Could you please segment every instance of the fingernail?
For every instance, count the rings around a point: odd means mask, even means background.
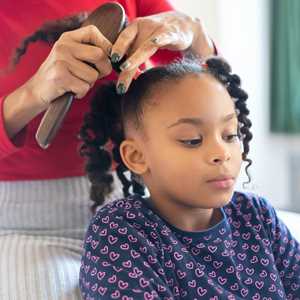
[[[126,92],[126,88],[124,84],[123,83],[119,83],[117,87],[117,93],[120,94],[124,94]]]
[[[122,71],[128,68],[131,64],[129,61],[125,61],[120,67],[120,68]]]
[[[117,63],[120,59],[121,58],[119,54],[115,53],[114,52],[111,56],[111,60],[113,63]]]

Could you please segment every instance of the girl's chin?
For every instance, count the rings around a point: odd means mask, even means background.
[[[211,207],[209,208],[219,208],[224,206],[228,204],[231,200],[233,193],[233,191],[228,191],[227,193],[223,193],[223,195],[218,194],[213,197],[209,197],[210,201],[209,199],[206,203]]]

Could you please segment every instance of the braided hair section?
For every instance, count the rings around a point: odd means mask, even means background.
[[[90,112],[85,114],[83,124],[80,130],[79,137],[83,142],[79,150],[80,155],[86,158],[86,164],[85,168],[88,178],[91,182],[90,197],[95,203],[92,208],[94,213],[96,207],[103,204],[106,197],[112,192],[113,186],[113,178],[112,173],[113,163],[116,170],[117,174],[122,184],[124,196],[128,196],[131,185],[134,193],[144,194],[144,186],[132,179],[132,175],[123,162],[119,151],[120,145],[124,139],[124,133],[122,121],[121,103],[124,96],[116,94],[115,83],[111,82],[100,86],[91,102],[91,108]],[[129,173],[130,178],[125,174]]]
[[[248,163],[246,167],[246,173],[248,177],[248,184],[251,180],[251,177],[247,169],[252,165],[252,160],[247,157],[249,150],[249,142],[251,141],[253,136],[250,130],[252,123],[248,117],[249,113],[249,109],[247,107],[246,101],[248,97],[247,93],[241,88],[241,81],[239,75],[233,74],[230,65],[226,61],[219,58],[211,58],[206,61],[207,67],[210,73],[212,73],[226,88],[229,94],[233,100],[237,111],[237,115],[239,123],[239,133],[243,144],[243,148],[242,159]]]

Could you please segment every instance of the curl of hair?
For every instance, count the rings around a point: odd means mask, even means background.
[[[237,113],[239,124],[239,130],[243,144],[243,148],[242,159],[247,162],[246,171],[248,178],[248,184],[251,180],[251,177],[247,169],[252,165],[252,160],[247,157],[249,150],[249,143],[252,139],[253,136],[250,130],[252,123],[248,117],[249,113],[246,103],[248,96],[246,92],[240,87],[241,81],[239,76],[231,73],[231,68],[228,63],[224,60],[219,58],[211,58],[206,61],[209,70],[218,80],[224,84],[229,94],[233,99],[235,103],[235,107],[238,113]]]
[[[37,41],[41,41],[46,43],[51,44],[58,40],[62,33],[69,31],[74,30],[80,27],[85,20],[89,17],[87,12],[81,12],[81,13],[61,19],[52,21],[45,22],[41,27],[32,34],[24,39],[21,43],[16,49],[12,57],[12,66],[17,65],[21,58],[26,52],[29,45],[30,44]]]
[[[85,114],[83,124],[80,130],[79,137],[83,142],[79,150],[80,155],[86,158],[86,164],[85,168],[88,178],[91,182],[90,197],[95,203],[92,208],[92,211],[95,212],[96,207],[104,203],[105,199],[113,190],[113,178],[111,171],[113,161],[117,164],[116,168],[117,174],[123,185],[123,192],[125,196],[129,196],[129,188],[133,184],[133,191],[138,192],[142,194],[144,190],[138,183],[130,181],[125,174],[128,170],[122,161],[119,149],[121,143],[124,139],[124,136],[121,113],[121,105],[122,97],[116,93],[114,83],[110,82],[101,86],[97,91],[91,102],[91,111]],[[110,152],[111,145],[114,146]]]

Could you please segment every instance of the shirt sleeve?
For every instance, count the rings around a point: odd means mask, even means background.
[[[298,241],[294,238],[285,224],[278,217],[275,210],[268,202],[263,199],[264,207],[263,206],[264,214],[264,220],[268,227],[268,232],[269,234],[276,266],[280,276],[281,281],[287,297],[287,299],[300,299],[300,246]]]
[[[111,215],[101,216],[97,218],[93,218],[87,232],[84,244],[84,251],[82,256],[79,280],[79,284],[83,299],[99,299],[103,300],[114,299],[130,299],[134,300],[155,299],[174,299],[167,285],[164,280],[163,271],[153,245],[133,228],[120,219],[114,218]]]
[[[163,12],[169,11],[173,11],[175,9],[174,8],[168,0],[137,0],[137,10],[138,16],[141,17],[156,14]]]
[[[5,97],[0,97],[0,160],[16,152],[24,146],[25,141],[26,137],[27,127],[25,127],[12,139],[9,138],[6,131],[4,121],[4,114],[3,110],[4,102]]]

